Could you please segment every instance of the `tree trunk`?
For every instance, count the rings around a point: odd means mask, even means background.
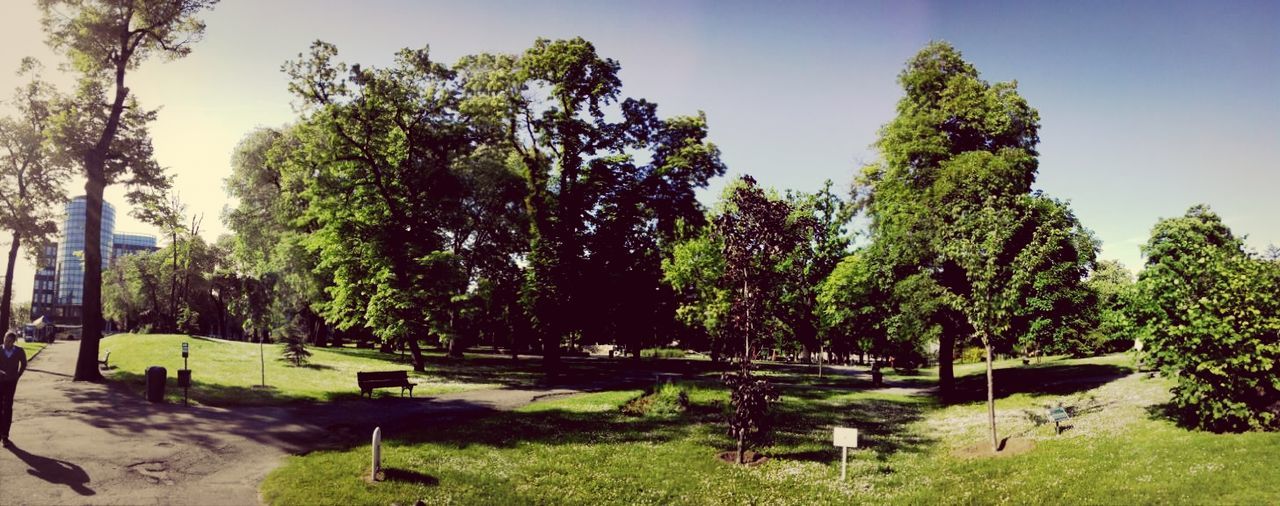
[[[993,355],[990,341],[984,338],[983,340],[986,352],[987,394],[991,441],[993,453],[999,450],[996,427],[996,423],[994,403]]]
[[[6,270],[3,289],[3,293],[0,297],[0,331],[6,331],[12,327],[10,323],[12,306],[12,286],[16,259],[20,248],[21,238],[21,233],[15,231],[13,234],[13,241],[8,256],[8,264]]]
[[[954,391],[954,359],[955,337],[948,327],[944,325],[939,341],[939,352],[938,356],[939,372],[939,392],[944,400],[948,399]]]
[[[82,292],[82,331],[79,354],[73,379],[77,381],[102,381],[103,378],[98,368],[98,358],[102,333],[101,284],[101,224],[102,218],[104,182],[101,178],[104,159],[92,155],[86,156],[88,177],[85,187],[86,191],[85,249],[83,253],[84,261],[84,276]]]
[[[738,429],[737,445],[737,464],[741,465],[745,463],[745,437],[746,433],[745,429]]]

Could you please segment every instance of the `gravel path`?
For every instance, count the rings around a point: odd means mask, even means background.
[[[518,407],[548,395],[564,395],[643,382],[647,377],[622,378],[607,385],[583,385],[572,388],[482,390],[414,399],[384,398],[286,407],[224,408],[153,404],[117,385],[70,381],[78,349],[78,342],[56,342],[39,353],[18,385],[11,436],[15,447],[0,450],[0,504],[227,504],[242,505],[259,503],[258,484],[285,456],[364,441],[376,426],[382,426],[386,438],[403,429],[424,429]]]

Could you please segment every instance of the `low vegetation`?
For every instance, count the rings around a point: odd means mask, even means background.
[[[1280,470],[1269,464],[1280,459],[1280,433],[1217,434],[1182,429],[1165,416],[1171,382],[1135,374],[1126,354],[1079,360],[1050,359],[1025,367],[1018,361],[1002,362],[998,375],[1018,378],[1016,389],[1000,392],[997,414],[1009,447],[999,459],[986,456],[986,402],[938,403],[933,397],[874,390],[815,388],[798,379],[783,384],[771,440],[758,448],[769,460],[751,468],[719,462],[715,454],[735,447],[723,424],[729,392],[714,382],[678,385],[689,393],[689,409],[679,417],[637,417],[624,414],[620,407],[645,393],[636,389],[549,399],[474,423],[391,437],[384,447],[385,466],[391,469],[385,482],[367,483],[369,446],[292,457],[264,481],[262,495],[270,503],[459,503],[669,504],[751,503],[791,504],[872,503],[910,504],[927,503],[1205,503],[1262,504],[1280,501]],[[850,452],[849,479],[839,482],[839,450],[831,446],[831,428],[838,425],[860,429],[860,447]],[[1062,404],[1073,415],[1060,435],[1046,418],[1046,407]],[[985,382],[980,375],[962,376],[957,388],[985,401]]]

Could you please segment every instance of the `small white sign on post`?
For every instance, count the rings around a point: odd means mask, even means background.
[[[370,480],[373,481],[378,481],[378,474],[381,469],[380,463],[381,457],[381,431],[380,427],[376,427],[373,433],[372,440],[372,472]]]
[[[847,468],[847,451],[849,447],[857,448],[858,432],[856,428],[836,427],[834,429],[833,438],[834,446],[838,446],[842,448],[841,480],[845,480]]]

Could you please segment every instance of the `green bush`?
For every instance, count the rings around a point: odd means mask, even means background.
[[[682,358],[686,356],[684,350],[672,348],[651,348],[641,350],[641,358]]]
[[[985,351],[982,347],[978,347],[970,346],[963,349],[959,362],[964,363],[973,363],[985,361]]]
[[[1196,206],[1183,217],[1159,221],[1144,251],[1150,259],[1139,280],[1139,317],[1149,332],[1143,351],[1164,374],[1177,382],[1172,391],[1174,409],[1185,424],[1212,431],[1280,430],[1280,378],[1277,374],[1280,352],[1280,263],[1256,258],[1244,252],[1241,241],[1235,238],[1218,217],[1205,207]]]
[[[676,384],[670,383],[664,383],[656,388],[653,392],[635,399],[623,405],[621,409],[626,414],[637,416],[672,416],[681,414],[687,410],[690,403],[689,396],[686,389]]]

